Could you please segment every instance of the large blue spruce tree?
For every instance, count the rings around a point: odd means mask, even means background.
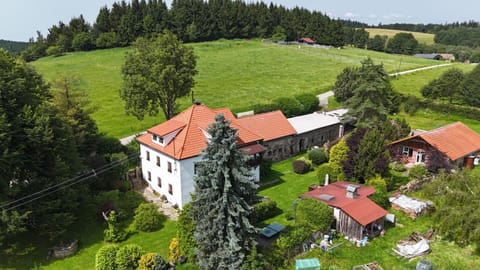
[[[195,239],[197,244],[196,253],[197,262],[201,269],[239,269],[249,251],[255,243],[254,236],[255,231],[249,220],[253,209],[249,204],[256,195],[256,185],[250,180],[251,174],[249,168],[246,164],[246,156],[237,147],[237,130],[229,126],[230,122],[225,120],[223,113],[215,116],[215,122],[210,125],[207,131],[211,137],[206,148],[203,152],[203,160],[197,163],[197,174],[195,179],[196,193],[192,202],[193,219],[195,226]]]

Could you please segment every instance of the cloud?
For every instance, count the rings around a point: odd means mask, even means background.
[[[410,18],[410,16],[406,16],[406,15],[398,13],[390,13],[388,14],[383,16],[384,19],[403,19]]]
[[[375,14],[371,14],[367,16],[369,17],[368,18],[372,19],[376,19],[378,16]]]
[[[358,17],[358,15],[351,12],[346,12],[344,15],[345,18],[353,18]]]

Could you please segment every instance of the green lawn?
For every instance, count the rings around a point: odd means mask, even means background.
[[[396,78],[392,78],[391,81],[393,88],[398,92],[419,97],[422,97],[421,92],[422,87],[424,86],[434,79],[438,78],[446,71],[452,68],[457,68],[461,70],[465,73],[470,72],[475,66],[466,64],[458,63],[452,64],[454,65],[437,68],[425,70],[420,71],[399,76]]]
[[[378,262],[386,269],[392,270],[401,269],[414,269],[418,259],[411,262],[407,260],[399,259],[390,252],[398,240],[408,237],[412,232],[416,231],[424,233],[433,225],[431,216],[427,215],[413,220],[401,212],[389,210],[396,215],[397,221],[400,225],[396,226],[390,225],[385,236],[376,238],[365,247],[357,247],[343,239],[339,238],[335,241],[345,243],[330,253],[325,253],[319,250],[315,250],[298,256],[300,258],[308,258],[317,257],[321,260],[322,269],[350,269],[354,266],[374,261]],[[272,165],[272,174],[266,181],[276,178],[281,180],[279,184],[260,190],[259,195],[267,196],[277,202],[277,206],[282,210],[281,214],[264,222],[266,224],[275,221],[285,225],[293,225],[293,220],[287,220],[284,214],[293,210],[293,203],[298,196],[308,191],[309,184],[319,184],[315,170],[303,175],[296,175],[292,169],[292,161],[299,157],[295,157]],[[436,265],[436,269],[477,269],[480,264],[480,256],[474,255],[473,247],[461,248],[450,242],[445,241],[438,237],[431,244],[432,252],[425,257]],[[294,261],[284,269],[292,269]]]
[[[281,46],[256,40],[220,40],[211,42],[188,44],[193,47],[198,58],[197,68],[199,72],[195,79],[196,83],[194,90],[195,97],[212,108],[229,107],[235,112],[250,109],[252,105],[269,101],[278,97],[292,96],[299,93],[313,93],[318,94],[329,90],[338,75],[346,66],[357,65],[366,57],[370,57],[377,63],[383,63],[388,72],[392,72],[437,64],[438,62],[414,57],[388,54],[354,48],[334,49],[325,49],[309,47]],[[131,116],[125,115],[123,102],[118,95],[122,84],[121,70],[128,47],[112,49],[70,53],[60,57],[46,57],[32,63],[48,83],[62,76],[77,76],[81,81],[81,87],[89,94],[91,106],[97,109],[92,115],[101,131],[116,137],[124,137],[141,131],[165,120],[163,114],[153,117],[146,117],[142,122]],[[191,97],[186,97],[179,100],[179,109],[183,110],[190,105]]]

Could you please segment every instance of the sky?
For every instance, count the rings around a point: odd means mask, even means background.
[[[322,12],[333,18],[349,19],[376,25],[380,23],[384,24],[397,23],[449,23],[458,21],[462,22],[471,20],[480,21],[480,1],[468,0],[445,1],[431,0],[404,0],[400,1],[380,0],[273,0],[272,2],[291,8],[298,6]],[[0,39],[20,41],[27,41],[32,37],[36,37],[36,30],[40,31],[45,37],[48,33],[48,29],[53,25],[57,25],[60,20],[67,24],[72,17],[78,17],[81,13],[89,23],[93,24],[100,8],[106,6],[110,8],[113,3],[120,0],[3,0],[0,10]],[[246,2],[253,2],[258,0],[246,0]],[[170,5],[171,0],[165,2]]]

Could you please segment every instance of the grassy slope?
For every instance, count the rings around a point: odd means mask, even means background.
[[[193,47],[198,58],[197,66],[199,73],[196,78],[195,97],[210,107],[228,107],[235,111],[245,110],[258,103],[267,102],[279,96],[292,96],[298,93],[321,93],[327,91],[334,82],[337,74],[346,66],[357,65],[368,56],[378,63],[383,63],[388,72],[404,70],[435,64],[439,62],[405,56],[393,55],[352,48],[339,49],[323,49],[307,47],[282,46],[256,41],[235,40],[231,41],[220,40],[212,42],[188,44]],[[127,48],[72,53],[59,57],[47,57],[32,63],[48,82],[65,75],[74,75],[79,77],[92,102],[92,106],[97,108],[96,112],[92,115],[101,131],[116,137],[121,137],[139,132],[165,120],[163,114],[153,117],[146,117],[142,122],[131,116],[126,116],[123,109],[124,103],[119,97],[119,90],[122,84],[121,69]],[[179,100],[179,109],[183,110],[190,105],[190,96]]]
[[[370,37],[374,37],[376,35],[385,35],[389,38],[393,37],[396,34],[402,32],[408,33],[412,33],[416,40],[420,43],[430,45],[434,43],[434,34],[425,33],[419,32],[414,32],[398,30],[387,29],[369,28],[364,29],[368,32]]]

